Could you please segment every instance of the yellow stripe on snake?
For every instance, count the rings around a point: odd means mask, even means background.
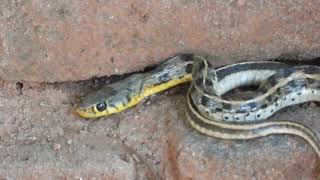
[[[320,158],[320,141],[314,132],[304,125],[296,122],[286,121],[268,120],[266,119],[279,110],[288,106],[302,103],[310,101],[320,101],[320,67],[308,65],[298,66],[292,66],[282,63],[269,61],[247,62],[234,64],[217,69],[213,68],[206,58],[200,55],[192,54],[181,54],[168,59],[153,70],[145,73],[135,74],[125,79],[109,85],[97,91],[87,95],[77,109],[78,114],[85,118],[94,118],[118,113],[135,105],[146,97],[182,83],[192,81],[187,94],[187,104],[186,113],[188,121],[193,128],[206,135],[224,139],[251,139],[276,134],[290,134],[299,136],[306,140],[313,148]],[[254,85],[259,85],[258,95],[248,100],[229,100],[222,98],[222,95],[233,89],[241,86]]]

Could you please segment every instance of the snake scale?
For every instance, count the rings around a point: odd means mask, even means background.
[[[190,125],[198,131],[206,135],[224,139],[251,139],[276,134],[289,134],[296,135],[306,140],[313,148],[320,159],[320,142],[317,136],[311,129],[300,123],[290,121],[270,120],[266,120],[276,112],[285,107],[310,101],[320,101],[320,67],[311,65],[293,66],[284,63],[269,61],[246,62],[234,64],[215,69],[207,60],[209,58],[196,54],[180,54],[169,58],[154,69],[145,73],[134,74],[125,79],[108,85],[97,91],[91,93],[86,96],[76,110],[81,117],[88,118],[94,118],[118,113],[137,104],[146,97],[182,83],[191,82],[187,95],[187,101],[186,116]],[[259,85],[258,94],[254,97],[247,100],[228,100],[221,96],[233,89],[247,85]]]

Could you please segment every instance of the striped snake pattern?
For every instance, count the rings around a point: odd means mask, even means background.
[[[146,97],[182,83],[192,81],[187,94],[187,104],[186,113],[187,119],[191,126],[198,131],[206,135],[223,139],[251,139],[276,134],[290,134],[298,136],[307,141],[313,148],[320,159],[320,141],[314,132],[309,128],[302,124],[292,121],[268,120],[268,118],[281,109],[293,105],[311,101],[320,101],[320,67],[311,65],[293,66],[282,63],[269,61],[247,62],[239,63],[226,66],[216,69],[210,64],[207,57],[195,54],[181,54],[169,58],[154,69],[145,73],[141,73],[135,74],[123,80],[108,85],[97,91],[91,93],[87,95],[77,109],[78,114],[85,118],[95,118],[121,112],[137,104]],[[248,85],[259,85],[257,95],[250,99],[244,100],[231,100],[223,98],[223,95],[233,89]]]

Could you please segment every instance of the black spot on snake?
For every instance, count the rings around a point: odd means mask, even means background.
[[[209,79],[205,79],[205,85],[208,86],[212,86],[213,84],[211,80]]]
[[[222,103],[223,110],[224,109],[231,109],[231,105],[227,103]]]
[[[222,109],[217,107],[214,109],[218,112],[221,112],[222,110]]]
[[[130,102],[131,101],[131,97],[128,93],[126,96],[127,101]]]
[[[281,88],[277,88],[276,90],[277,94],[279,94],[280,96],[281,92]]]
[[[163,75],[159,76],[159,81],[160,79],[161,83],[169,81],[171,79],[169,73],[164,73],[166,74],[161,74]]]
[[[199,67],[198,71],[204,70],[202,69],[205,67],[205,63],[206,62],[202,61],[200,62],[198,67]]]
[[[209,100],[209,98],[205,96],[202,96],[201,99],[201,103],[203,106],[207,106],[207,104]]]
[[[310,78],[306,78],[307,82],[310,84],[314,84],[316,81],[314,79]]]
[[[96,113],[93,106],[91,108],[91,113],[92,111],[95,115]]]
[[[192,64],[188,64],[185,69],[185,70],[187,73],[191,73],[193,68],[193,65]]]
[[[266,97],[266,101],[269,102],[273,101],[272,100],[272,95],[270,95]]]
[[[296,87],[297,85],[295,80],[292,80],[288,82],[287,85],[291,87],[292,88]]]
[[[196,85],[199,86],[203,85],[203,79],[202,78],[198,78],[196,81]]]

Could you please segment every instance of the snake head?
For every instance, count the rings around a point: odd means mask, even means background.
[[[75,111],[82,117],[87,118],[95,118],[121,112],[126,109],[135,105],[140,101],[141,101],[141,97],[139,95],[139,90],[142,81],[141,77],[133,76],[133,77],[111,84],[91,93],[84,97],[84,98]]]
[[[110,104],[111,98],[117,94],[117,92],[111,87],[105,87],[95,92],[90,93],[86,96],[84,98],[77,108],[76,111],[81,117],[88,118],[94,118],[103,116],[111,114],[109,112],[111,109]]]

